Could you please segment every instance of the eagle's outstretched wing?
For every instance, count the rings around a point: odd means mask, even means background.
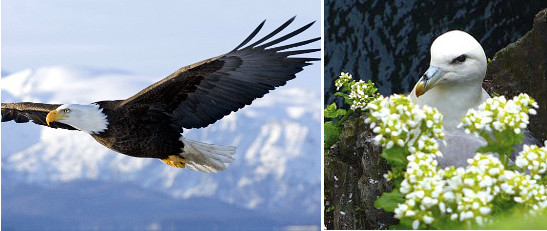
[[[13,120],[17,123],[25,123],[31,120],[36,124],[47,126],[46,119],[47,114],[51,111],[62,105],[58,104],[48,104],[25,102],[20,103],[1,103],[1,112],[2,116],[1,121],[4,122]],[[53,122],[48,126],[54,128],[59,128],[73,130],[77,130],[73,127],[65,124]]]
[[[263,96],[276,87],[284,85],[289,80],[295,78],[295,74],[302,71],[304,66],[311,65],[310,61],[316,61],[321,59],[316,58],[288,57],[290,56],[320,51],[320,49],[287,50],[320,40],[320,38],[315,38],[283,46],[272,47],[303,32],[311,26],[313,22],[306,25],[290,33],[268,42],[265,42],[287,27],[295,19],[293,17],[271,33],[251,44],[247,45],[256,35],[264,25],[264,21],[238,46],[228,53],[181,68],[164,79],[154,84],[122,102],[119,106],[120,108],[141,104],[150,104],[157,108],[163,108],[165,112],[171,116],[174,127],[195,128],[204,127],[211,124],[232,112],[250,104],[255,99]]]

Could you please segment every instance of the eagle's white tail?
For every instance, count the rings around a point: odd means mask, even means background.
[[[186,139],[181,137],[181,140],[184,144],[184,148],[181,156],[185,158],[186,163],[186,167],[190,169],[195,170],[206,172],[216,172],[220,170],[224,170],[226,168],[226,164],[232,163],[234,160],[233,156],[236,150],[236,147],[230,146],[223,146],[203,143]]]

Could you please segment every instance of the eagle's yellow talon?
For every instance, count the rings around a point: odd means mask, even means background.
[[[165,159],[161,159],[164,163],[170,166],[180,168],[185,168],[186,162],[187,161],[183,158],[175,155],[170,155],[169,157]]]

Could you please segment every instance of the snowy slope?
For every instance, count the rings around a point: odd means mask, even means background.
[[[243,109],[204,129],[190,130],[184,132],[185,137],[203,142],[237,146],[236,160],[224,171],[212,174],[172,168],[155,159],[140,159],[118,154],[105,148],[84,133],[44,127],[30,123],[18,124],[12,122],[2,123],[2,181],[15,181],[43,185],[63,184],[72,182],[91,181],[128,184],[183,199],[198,197],[207,197],[240,207],[279,213],[290,211],[305,216],[320,216],[320,109],[320,93],[288,87],[281,87]],[[1,79],[2,93],[2,102],[29,101],[51,103],[87,103],[101,100],[126,98],[161,78],[137,76],[119,70],[98,70],[82,68],[55,66],[17,72]]]

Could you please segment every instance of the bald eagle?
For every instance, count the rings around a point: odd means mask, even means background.
[[[1,104],[2,122],[13,121],[20,123],[31,121],[37,124],[57,128],[82,131],[91,135],[97,142],[114,151],[134,157],[160,159],[167,165],[206,172],[214,172],[225,169],[234,159],[235,147],[207,144],[186,139],[182,135],[183,129],[203,128],[251,103],[254,99],[262,97],[270,91],[292,79],[306,66],[321,59],[290,56],[320,51],[320,49],[292,49],[320,40],[319,37],[287,45],[273,47],[280,43],[301,33],[310,27],[314,22],[308,24],[279,38],[268,41],[293,22],[294,16],[272,32],[252,44],[248,44],[264,26],[265,20],[240,44],[230,52],[181,68],[160,81],[124,100],[102,101],[86,104],[47,104],[26,102]]]

